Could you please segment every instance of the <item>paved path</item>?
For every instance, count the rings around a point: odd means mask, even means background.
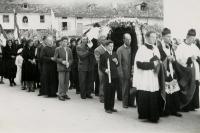
[[[200,133],[200,110],[194,111],[196,112],[183,113],[183,117],[179,118],[171,116],[166,118],[161,118],[158,124],[143,122],[137,119],[137,109],[133,108],[123,109],[120,102],[116,100],[115,108],[118,109],[118,113],[109,114],[105,113],[103,108],[103,104],[98,102],[98,98],[82,100],[75,94],[74,90],[70,90],[69,94],[72,100],[66,101],[60,101],[55,98],[37,97],[38,92],[33,93],[29,93],[21,90],[19,86],[13,87],[9,87],[7,83],[3,85],[0,85],[0,133],[75,133],[96,133],[94,132],[100,133],[104,132],[109,133],[111,132],[116,133],[179,133]]]

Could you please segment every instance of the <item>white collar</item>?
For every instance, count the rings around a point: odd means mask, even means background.
[[[165,43],[163,39],[161,42],[163,48],[167,49],[166,46],[167,44],[170,49],[170,45]]]
[[[129,47],[128,47],[125,43],[124,46],[126,48],[131,48]]]

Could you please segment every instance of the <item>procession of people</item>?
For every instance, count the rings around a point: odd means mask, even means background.
[[[164,28],[161,34],[163,36],[158,39],[156,31],[147,31],[144,36],[144,43],[135,50],[131,50],[131,43],[133,40],[129,33],[123,34],[123,45],[114,50],[115,44],[111,37],[105,36],[95,37],[91,39],[85,34],[79,38],[72,38],[64,36],[58,41],[51,35],[44,36],[41,41],[32,39],[22,39],[20,43],[16,40],[7,39],[2,27],[0,25],[0,84],[4,84],[3,79],[8,79],[11,87],[21,85],[22,89],[33,93],[36,89],[40,89],[38,96],[57,97],[59,101],[72,100],[68,92],[72,88],[76,89],[76,93],[82,99],[92,99],[94,94],[99,97],[100,103],[104,103],[105,112],[111,114],[118,111],[114,106],[115,102],[115,93],[117,93],[117,100],[122,101],[122,108],[136,107],[138,111],[138,119],[146,119],[151,122],[158,123],[160,117],[165,117],[171,115],[181,117],[182,115],[180,112],[194,111],[199,108],[200,55],[200,51],[196,37],[196,33],[195,29],[190,29],[186,35],[186,39],[181,42],[172,39],[170,29]],[[98,82],[94,81],[98,79]]]

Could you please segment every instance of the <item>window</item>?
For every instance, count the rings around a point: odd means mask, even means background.
[[[83,19],[83,17],[77,17],[77,19]]]
[[[28,23],[28,17],[26,16],[25,15],[22,19],[23,24],[24,23]]]
[[[68,29],[67,24],[67,22],[62,22],[62,30],[67,30]]]
[[[28,4],[26,3],[24,3],[23,6],[23,8],[27,9],[28,8]]]
[[[9,23],[9,15],[3,15],[3,23]]]
[[[147,3],[143,2],[142,4],[141,2],[141,11],[143,11],[147,10]]]
[[[45,23],[45,16],[44,15],[40,15],[40,23]]]

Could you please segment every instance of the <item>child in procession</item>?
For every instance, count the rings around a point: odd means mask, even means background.
[[[104,108],[107,113],[118,112],[116,111],[118,110],[114,109],[115,97],[115,89],[117,88],[118,78],[118,74],[117,69],[119,62],[118,64],[118,59],[116,53],[113,52],[113,47],[114,45],[112,41],[111,40],[107,40],[105,43],[105,46],[107,50],[100,58],[100,68],[103,73],[104,73],[106,78],[105,78],[104,95]]]

